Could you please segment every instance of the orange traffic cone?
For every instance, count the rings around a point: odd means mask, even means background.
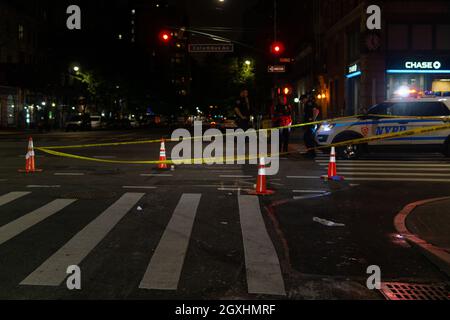
[[[163,139],[162,138],[160,150],[160,154],[158,168],[159,169],[165,170],[168,169],[168,166],[166,162],[167,161],[165,145],[165,140]]]
[[[338,176],[337,171],[336,158],[336,154],[335,147],[332,147],[330,156],[330,160],[328,168],[328,175],[323,177],[327,180],[340,181],[344,180],[344,177],[340,176]]]
[[[25,166],[25,170],[20,169],[19,172],[31,173],[42,172],[42,170],[38,169],[36,169],[35,164],[35,157],[34,146],[32,137],[30,137],[29,140],[27,153],[25,158],[26,160]]]
[[[276,192],[275,191],[267,189],[266,168],[265,158],[263,157],[261,158],[260,159],[260,163],[258,169],[258,176],[257,180],[256,189],[253,193],[253,191],[249,194],[260,195],[272,195]]]

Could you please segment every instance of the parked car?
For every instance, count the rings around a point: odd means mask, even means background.
[[[65,127],[67,132],[70,131],[74,131],[91,130],[92,126],[91,125],[91,120],[89,115],[73,115],[75,116],[71,116],[67,122]]]
[[[92,115],[90,116],[91,122],[91,128],[94,130],[104,129],[106,127],[106,123],[104,118],[102,116],[98,115]]]

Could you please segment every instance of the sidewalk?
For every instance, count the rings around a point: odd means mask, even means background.
[[[417,235],[421,239],[437,247],[445,250],[450,253],[450,199],[430,203],[420,206],[413,210],[406,220],[406,225],[410,232]]]

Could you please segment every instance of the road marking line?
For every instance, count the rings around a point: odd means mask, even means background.
[[[253,178],[253,176],[245,175],[220,175],[220,178]]]
[[[320,178],[320,176],[287,176],[287,179],[316,179]]]
[[[317,194],[305,196],[294,196],[293,199],[296,200],[304,200],[318,198],[327,196],[331,194],[331,192],[327,192],[323,193]]]
[[[271,240],[267,232],[260,208],[259,198],[255,196],[238,196],[240,219],[243,239],[247,276],[248,292],[252,294],[286,295],[285,286],[277,253]]]
[[[357,172],[345,171],[341,170],[340,172],[344,175],[348,175],[363,176],[365,175],[370,176],[414,176],[435,177],[440,177],[438,176],[445,177],[450,177],[450,174],[434,173],[436,174],[430,173],[393,173],[391,172],[387,173],[375,172],[377,173],[371,172]]]
[[[55,176],[83,176],[86,174],[84,173],[54,173]]]
[[[66,271],[68,266],[75,265],[79,265],[83,260],[106,236],[119,222],[141,199],[146,194],[142,193],[125,193],[122,197],[82,230],[78,233],[68,242],[25,279],[21,283],[21,285],[50,286],[59,286],[67,276]]]
[[[154,254],[152,257],[144,276],[139,286],[140,289],[167,290],[177,290],[179,281],[181,274],[192,231],[194,222],[202,194],[183,194],[164,233]]]
[[[321,193],[325,193],[329,191],[319,190],[293,190],[294,193],[316,193],[320,194]]]
[[[240,192],[242,189],[243,188],[219,188],[216,190],[221,191],[236,191]]]
[[[428,164],[431,162],[438,162],[442,164],[446,164],[446,163],[450,164],[444,159],[431,159],[428,161],[409,161],[405,159],[400,159],[398,160],[388,160],[390,161],[382,160],[338,160],[337,163],[345,164],[348,163],[348,164],[353,163],[359,164],[364,163],[385,163],[383,164],[390,163],[388,164],[393,163],[393,164],[402,162],[412,164]],[[329,159],[325,160],[316,160],[316,162],[323,163],[328,163]]]
[[[71,199],[57,199],[42,207],[0,228],[0,245],[8,241],[28,229],[39,223],[63,209],[71,204],[77,200]]]
[[[346,182],[347,181],[370,181],[391,182],[442,182],[449,183],[450,179],[432,179],[406,178],[368,178],[370,177],[364,178],[351,178],[345,177]]]
[[[388,163],[390,164],[384,163],[385,164],[379,163],[372,163],[374,164],[368,163],[355,163],[357,164],[349,163],[337,163],[338,167],[340,166],[349,167],[383,167],[387,166],[396,167],[420,167],[429,168],[433,167],[440,168],[449,168],[450,170],[450,163],[449,165],[441,164],[418,164],[402,163],[404,164],[396,163]],[[321,166],[328,166],[327,162],[322,164],[318,164]]]
[[[118,157],[116,156],[93,156],[93,158],[102,159],[115,159]]]
[[[121,188],[126,189],[157,189],[157,187],[151,186],[124,186]]]
[[[62,186],[60,185],[29,185],[25,187],[29,188],[59,188]]]
[[[145,177],[173,177],[173,175],[171,174],[140,174],[140,176]]]
[[[340,171],[365,171],[363,170],[371,171],[413,171],[440,172],[450,172],[450,168],[446,169],[438,168],[417,168],[413,167],[409,168],[374,168],[366,167],[350,168],[344,167],[346,168],[341,168]]]
[[[32,192],[13,192],[0,196],[0,206],[2,206],[13,201],[18,199],[31,193]]]

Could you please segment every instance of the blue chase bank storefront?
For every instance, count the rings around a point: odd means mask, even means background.
[[[407,90],[422,92],[433,92],[437,95],[442,96],[450,96],[450,56],[412,56],[410,57],[399,57],[389,58],[387,62],[386,79],[386,84],[387,90],[386,94],[388,99],[395,97],[397,93]]]

